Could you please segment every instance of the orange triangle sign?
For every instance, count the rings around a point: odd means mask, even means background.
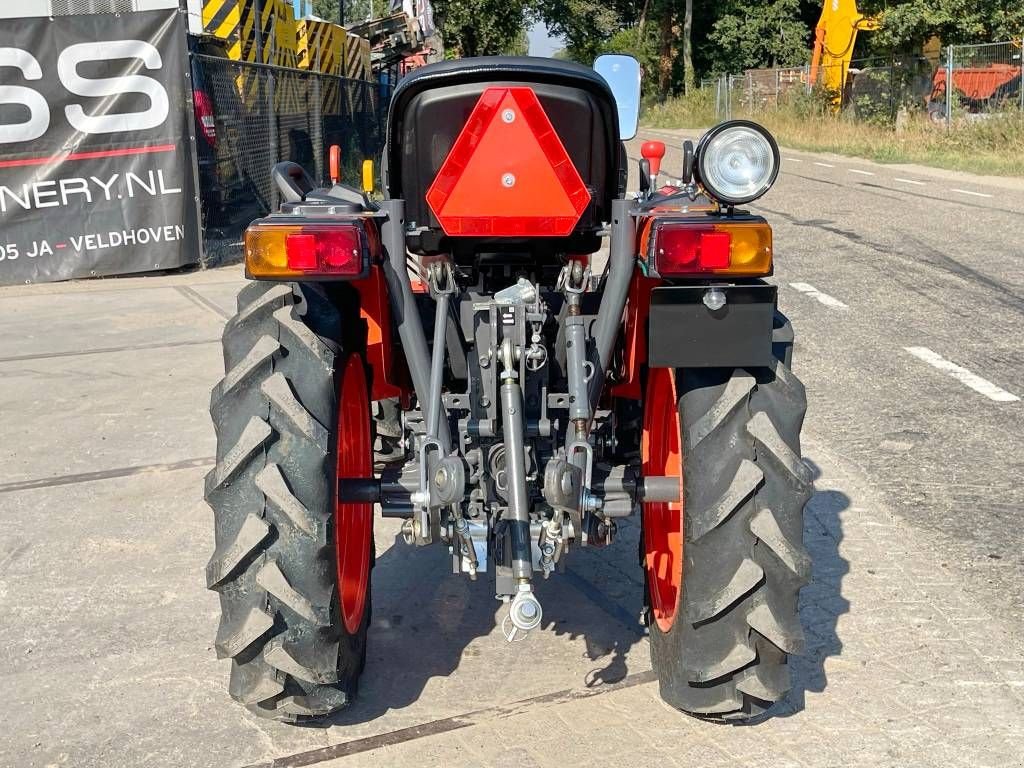
[[[528,87],[493,87],[484,91],[428,191],[426,199],[446,234],[452,236],[565,236],[572,232],[591,197],[533,90]]]

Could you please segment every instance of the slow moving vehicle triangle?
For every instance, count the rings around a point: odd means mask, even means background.
[[[571,232],[590,201],[590,194],[553,128],[534,91],[527,87],[487,88],[481,96],[426,195],[427,201],[446,234],[453,236],[564,236]]]

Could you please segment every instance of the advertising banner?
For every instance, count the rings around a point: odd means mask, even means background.
[[[132,13],[7,19],[0,26],[0,285],[169,269],[198,261],[200,252],[189,134],[189,73],[183,15],[174,9]]]

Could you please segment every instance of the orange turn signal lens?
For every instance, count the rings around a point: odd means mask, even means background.
[[[340,279],[355,279],[365,276],[368,267],[367,254],[367,240],[363,229],[355,223],[324,224],[299,226],[288,224],[278,224],[262,220],[253,223],[245,232],[245,256],[247,275],[257,279],[281,279],[297,277],[318,277]]]
[[[706,276],[755,277],[766,276],[772,273],[772,234],[770,226],[763,222],[723,222],[711,224],[695,221],[668,220],[655,223],[650,242],[649,260],[657,274],[663,277],[695,277]]]

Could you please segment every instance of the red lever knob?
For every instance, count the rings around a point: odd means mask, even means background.
[[[332,184],[337,184],[341,177],[340,164],[341,166],[341,149],[339,145],[331,145],[329,152],[329,173]]]
[[[651,173],[652,177],[656,177],[660,170],[660,165],[666,151],[665,143],[659,141],[646,141],[641,148],[641,156],[649,161]]]

